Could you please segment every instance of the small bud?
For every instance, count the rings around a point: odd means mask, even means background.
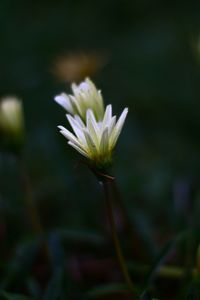
[[[22,145],[24,138],[24,116],[22,102],[18,99],[14,97],[6,97],[1,100],[0,105],[0,133],[2,136],[3,143],[5,147],[13,150],[17,150]]]

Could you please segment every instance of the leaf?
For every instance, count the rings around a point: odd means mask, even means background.
[[[90,298],[96,298],[115,293],[124,293],[128,292],[127,286],[126,284],[114,283],[112,284],[110,284],[98,286],[93,288],[88,292],[87,291],[87,296]]]
[[[63,269],[59,267],[54,273],[48,284],[48,285],[44,293],[43,300],[56,300],[60,299],[61,292],[62,292],[63,274]]]
[[[0,290],[0,299],[3,300],[33,300],[35,299],[19,294],[15,294],[6,292],[2,290]]]
[[[139,300],[151,300],[151,298],[148,292],[145,291],[140,297]]]
[[[31,277],[27,277],[27,279],[25,281],[26,288],[31,297],[38,299],[42,298],[41,297],[41,288],[39,284],[39,283],[34,277],[30,276]]]
[[[200,294],[200,290],[199,286],[194,285],[196,284],[191,284],[191,285],[188,289],[186,300],[199,300]]]
[[[65,239],[67,240],[74,241],[80,243],[88,243],[90,244],[98,247],[103,245],[105,240],[105,238],[101,235],[87,230],[83,230],[65,229],[58,229],[54,231],[54,233],[61,237],[60,238],[60,239],[65,240]]]
[[[13,258],[8,265],[5,273],[3,281],[0,284],[1,289],[6,289],[9,285],[10,283],[16,279],[18,281],[25,276],[30,269],[32,265],[36,255],[37,251],[38,251],[39,241],[37,238],[36,240],[26,241],[24,241],[17,246]]]
[[[146,292],[148,288],[149,283],[153,280],[160,268],[164,263],[172,250],[179,241],[183,239],[186,235],[187,231],[184,231],[175,238],[167,243],[161,250],[155,261],[152,266],[147,276],[146,285],[144,289],[142,294]]]
[[[51,259],[52,267],[56,269],[60,266],[60,267],[63,266],[64,262],[65,254],[63,246],[61,242],[61,240],[60,235],[56,232],[54,232],[50,234],[48,240],[48,247],[51,255]]]

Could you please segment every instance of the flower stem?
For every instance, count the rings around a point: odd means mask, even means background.
[[[116,205],[120,212],[125,232],[128,234],[132,251],[132,252],[137,259],[143,261],[147,261],[150,259],[149,255],[145,249],[145,245],[137,231],[133,225],[131,221],[128,213],[123,201],[120,190],[117,184],[116,180],[111,180],[110,183],[112,189],[113,199],[114,204]],[[134,246],[137,244],[137,247]]]
[[[111,196],[110,195],[110,180],[108,177],[104,177],[102,181],[104,191],[108,217],[110,225],[112,237],[119,265],[120,269],[132,295],[135,291],[135,290],[131,279],[128,272],[125,261],[120,244],[116,229],[116,226],[114,218]]]
[[[26,207],[33,231],[37,234],[40,235],[44,232],[43,231],[39,216],[34,202],[32,188],[29,176],[24,162],[22,158],[20,160],[21,175],[22,185],[24,190]]]
[[[24,199],[28,216],[30,219],[30,223],[32,227],[33,232],[37,235],[39,236],[43,236],[44,232],[36,206],[34,202],[33,192],[30,178],[23,157],[20,156],[18,157],[19,161],[20,168],[21,174],[21,181],[25,196]],[[49,263],[51,261],[51,257],[47,243],[43,241],[41,250],[43,254]]]

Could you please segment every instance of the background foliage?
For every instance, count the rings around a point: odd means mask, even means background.
[[[133,248],[130,247],[130,239],[120,226],[120,215],[118,221],[126,257],[135,267],[139,263],[152,265],[164,248],[178,238],[180,234],[187,235],[166,251],[167,259],[163,262],[179,266],[195,267],[199,235],[200,191],[199,187],[200,147],[199,133],[200,129],[200,88],[200,41],[199,37],[200,23],[200,6],[198,1],[106,1],[44,1],[40,2],[1,0],[0,7],[0,53],[0,96],[15,95],[23,99],[26,122],[26,142],[24,154],[33,189],[33,193],[47,237],[53,260],[53,272],[48,269],[48,264],[40,252],[40,237],[33,234],[24,204],[24,194],[20,178],[20,166],[15,157],[2,149],[0,156],[0,258],[2,299],[45,299],[85,299],[99,297],[106,300],[106,292],[114,299],[127,299],[119,291],[120,285],[106,286],[111,283],[122,282],[115,264],[104,209],[103,195],[93,175],[83,166],[77,163],[78,156],[68,147],[66,142],[58,133],[56,126],[66,122],[63,110],[53,100],[54,96],[62,91],[70,92],[70,81],[83,79],[89,74],[102,91],[106,104],[112,103],[116,114],[120,113],[125,106],[129,106],[129,114],[116,151],[116,159],[113,171],[120,186],[121,193],[134,229]],[[149,283],[150,298],[169,299],[199,299],[199,286],[190,276],[182,279],[156,278]],[[146,276],[132,271],[139,289],[145,286]],[[111,290],[98,289],[94,287],[104,285]]]

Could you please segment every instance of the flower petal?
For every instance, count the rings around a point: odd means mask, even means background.
[[[99,152],[101,155],[105,155],[108,150],[109,142],[108,132],[108,128],[107,126],[103,132],[100,143]]]
[[[91,156],[96,155],[97,153],[97,149],[94,142],[91,137],[88,131],[84,129],[83,131],[87,142],[87,145],[88,149],[86,149],[90,152]]]
[[[108,126],[109,123],[112,117],[112,105],[108,105],[106,108],[106,109],[102,123],[102,132],[103,132],[105,127]]]
[[[62,93],[59,95],[58,95],[53,99],[66,110],[70,113],[72,114],[74,113],[73,108],[70,101],[69,97],[66,95],[68,94]]]
[[[80,141],[84,144],[86,144],[86,142],[84,134],[82,128],[79,124],[71,115],[67,114],[66,116],[74,132]]]
[[[70,141],[68,141],[68,144],[71,146],[84,156],[88,158],[89,158],[88,154],[83,150],[85,149],[83,149],[72,142]]]
[[[82,146],[80,142],[79,141],[76,136],[75,136],[68,130],[64,127],[62,126],[58,126],[59,130],[60,128],[60,133],[64,135],[67,139],[75,144],[80,147]]]
[[[110,140],[110,146],[112,149],[115,145],[120,134],[126,118],[128,112],[128,108],[125,108],[122,113],[115,126],[111,135]]]
[[[111,136],[114,126],[115,128],[116,122],[116,116],[113,116],[111,119],[109,125],[108,123],[108,128],[109,138]]]
[[[92,124],[97,135],[98,140],[99,140],[100,130],[100,126],[99,128],[98,123],[95,118],[93,111],[90,109],[88,109],[86,115],[86,123],[88,127],[88,121],[89,119],[91,123],[92,121]]]
[[[99,139],[94,125],[91,118],[88,118],[87,123],[87,127],[90,135],[94,143],[96,148],[100,147],[99,146]]]
[[[85,125],[79,115],[75,115],[74,117],[77,122],[79,123],[80,127],[86,128],[85,127]]]
[[[72,107],[73,105],[74,110],[76,113],[77,114],[81,115],[82,117],[82,108],[80,104],[80,101],[76,101],[78,100],[74,97],[75,96],[69,95],[69,97],[71,101]]]

